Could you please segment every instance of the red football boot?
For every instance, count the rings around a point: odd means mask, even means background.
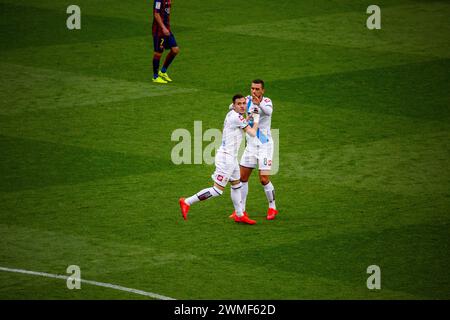
[[[242,217],[238,217],[237,215],[235,216],[234,221],[240,223],[244,223],[252,225],[256,224],[256,221],[254,220],[252,220],[248,217],[249,216],[244,214]]]
[[[185,219],[183,220],[187,220],[187,216],[190,206],[185,202],[185,198],[180,198],[179,201],[180,206],[183,218]]]
[[[234,219],[236,217],[236,213],[234,210],[233,212],[229,217],[230,219]],[[247,212],[245,211],[242,213],[246,216],[248,216]]]
[[[267,220],[274,220],[276,215],[278,214],[278,210],[271,208],[269,208],[267,212]]]

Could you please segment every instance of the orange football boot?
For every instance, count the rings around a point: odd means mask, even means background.
[[[183,220],[187,220],[187,216],[190,206],[185,202],[185,198],[180,198],[179,201],[180,206],[183,218],[185,219]]]
[[[234,210],[233,212],[229,217],[230,219],[234,219],[236,217],[236,213]],[[246,216],[248,216],[247,212],[245,211],[242,213]]]
[[[234,219],[234,221],[240,223],[244,223],[252,225],[256,224],[256,221],[249,218],[248,215],[243,215],[242,217],[238,217],[237,214]]]
[[[276,215],[278,214],[278,210],[271,208],[269,208],[267,212],[267,220],[274,220]]]

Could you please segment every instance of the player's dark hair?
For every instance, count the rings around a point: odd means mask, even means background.
[[[232,99],[232,101],[234,104],[237,99],[245,98],[243,95],[238,93],[239,94],[235,94]]]
[[[264,90],[264,85],[265,85],[263,80],[259,79],[256,79],[252,81],[252,83],[257,84],[261,84],[261,85]]]

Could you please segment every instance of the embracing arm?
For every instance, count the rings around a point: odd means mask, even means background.
[[[252,128],[250,125],[249,125],[244,128],[244,131],[249,134],[249,135],[253,137],[256,136],[258,128],[259,120],[259,114],[252,114],[253,119],[254,123]]]

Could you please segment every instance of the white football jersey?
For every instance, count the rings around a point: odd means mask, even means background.
[[[219,151],[229,154],[237,158],[239,148],[242,141],[243,135],[243,129],[248,126],[248,123],[244,117],[240,114],[234,110],[228,112],[225,118],[223,130],[222,135],[222,143],[218,150]]]
[[[270,108],[270,110],[273,110],[273,107],[271,99],[267,97],[263,97],[262,101],[260,103],[260,115],[257,134],[254,138],[248,134],[246,134],[247,143],[251,145],[258,145],[267,143],[272,142],[271,131],[271,124],[272,114],[265,114],[264,109]],[[252,99],[251,95],[246,97],[247,107],[247,113],[250,114],[252,108],[258,107],[252,103]],[[250,121],[249,125],[253,125],[252,121]]]

